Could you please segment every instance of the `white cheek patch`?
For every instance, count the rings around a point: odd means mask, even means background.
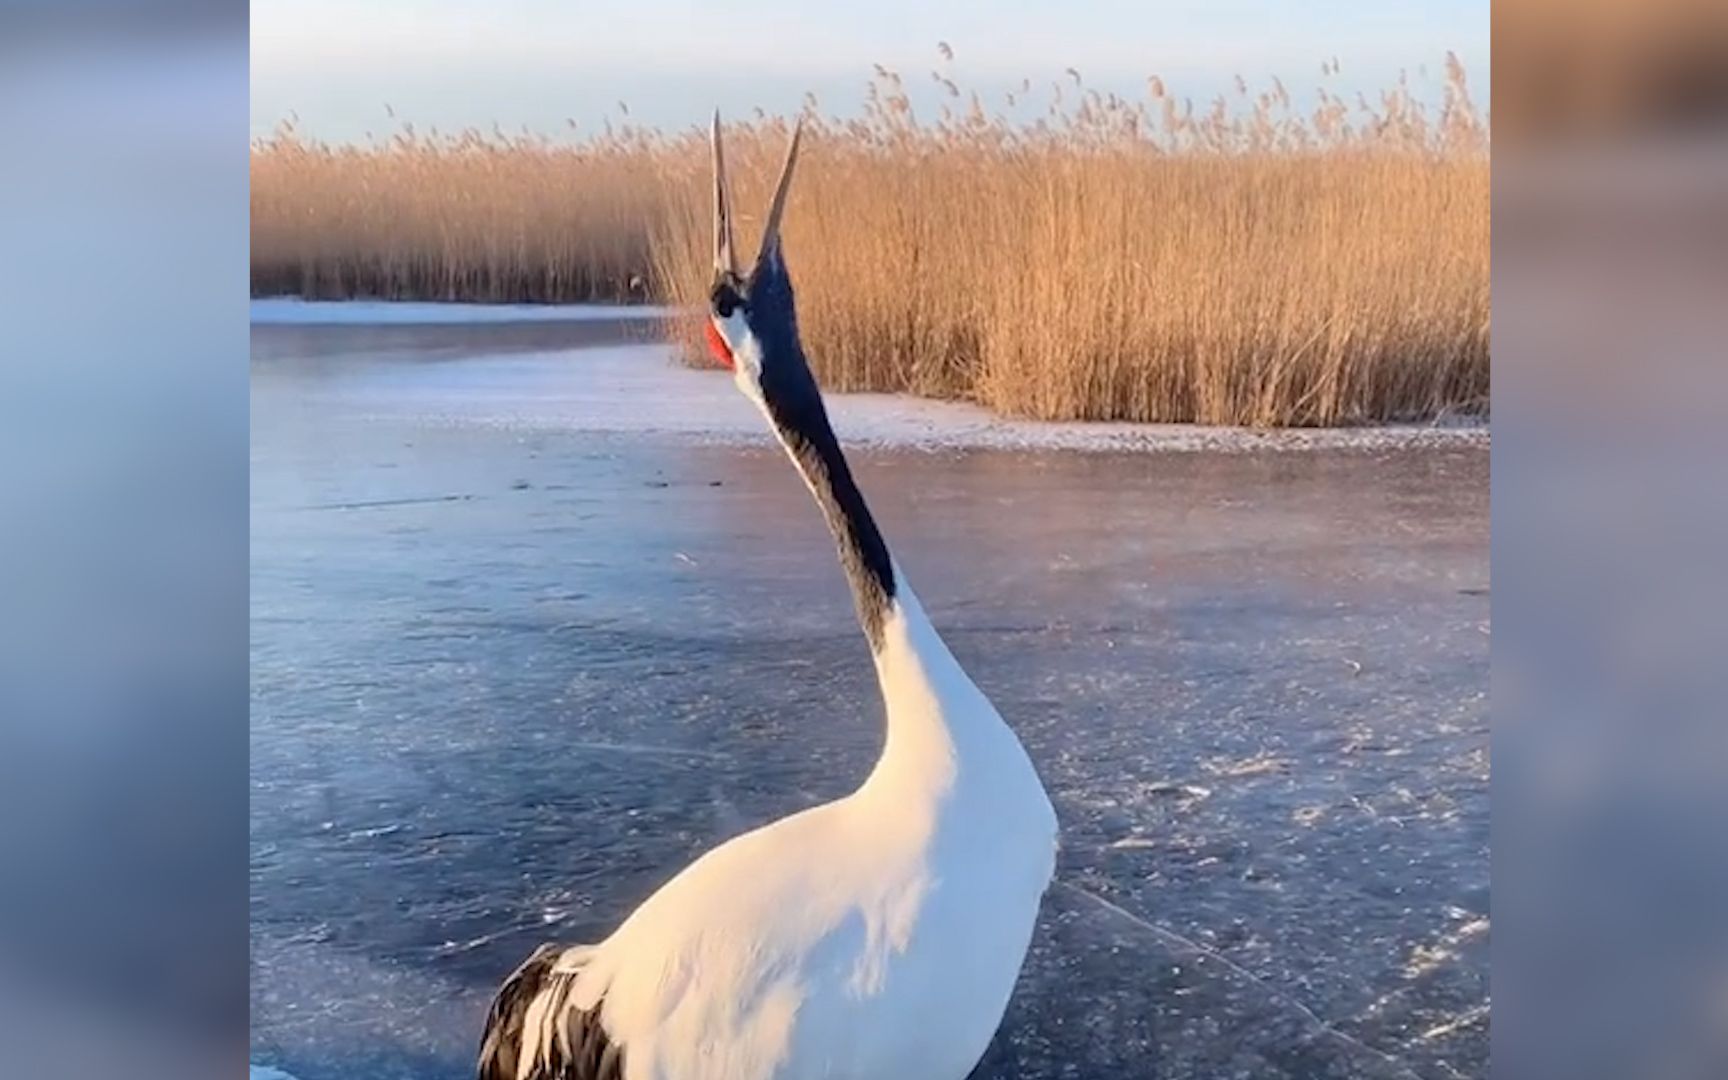
[[[734,362],[733,374],[735,382],[743,392],[760,406],[764,404],[760,383],[763,364],[763,356],[760,342],[751,331],[741,309],[735,308],[729,316],[716,319],[717,327],[731,352]]]

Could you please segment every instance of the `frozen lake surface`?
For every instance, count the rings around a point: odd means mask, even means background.
[[[493,304],[391,301],[318,301],[292,297],[254,298],[250,303],[250,318],[253,325],[332,325],[355,326],[416,325],[420,326],[550,322],[559,323],[593,321],[612,323],[630,319],[658,319],[667,317],[675,310],[664,306],[626,306],[591,304]]]
[[[843,793],[862,779],[881,737],[871,669],[830,545],[809,496],[721,374],[676,369],[636,319],[483,325],[256,325],[253,332],[252,1059],[307,1080],[467,1077],[486,1000],[501,978],[541,940],[593,940],[693,856],[741,830]],[[1488,460],[1485,432],[1307,441],[1218,433],[1219,442],[1060,434],[1072,426],[1004,425],[970,409],[866,396],[835,401],[836,423],[894,551],[952,647],[1025,740],[1055,799],[1065,845],[1022,981],[981,1075],[993,1078],[1474,1077],[1486,1075],[1488,902]]]

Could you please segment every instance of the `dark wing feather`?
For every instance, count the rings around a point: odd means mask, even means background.
[[[554,970],[567,949],[551,944],[540,946],[502,985],[490,1009],[477,1065],[477,1080],[622,1080],[622,1049],[611,1042],[600,1024],[598,1001],[592,1009],[580,1010],[568,1003],[578,972]],[[548,1019],[544,1030],[524,1031],[528,1013],[538,1003],[545,1007],[533,1010]],[[535,1048],[525,1071],[519,1071],[524,1042]]]

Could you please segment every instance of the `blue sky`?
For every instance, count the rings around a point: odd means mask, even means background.
[[[1348,91],[1388,87],[1402,69],[1437,76],[1448,48],[1464,60],[1479,103],[1488,100],[1489,0],[1184,0],[1133,3],[1126,0],[893,0],[821,5],[790,0],[613,0],[252,0],[252,131],[262,135],[293,110],[311,134],[340,141],[393,130],[384,105],[422,127],[502,126],[562,134],[571,118],[581,131],[594,131],[626,101],[633,121],[674,128],[702,122],[715,106],[738,116],[757,106],[791,112],[807,90],[830,112],[855,113],[874,62],[900,70],[915,90],[932,85],[927,72],[939,66],[994,107],[1023,76],[1045,84],[1075,66],[1093,87],[1139,96],[1152,73],[1201,104],[1241,74],[1253,84],[1279,74],[1294,92],[1317,87],[1323,60],[1340,57],[1344,72],[1327,84]],[[936,42],[948,41],[957,55],[951,64],[937,56]]]

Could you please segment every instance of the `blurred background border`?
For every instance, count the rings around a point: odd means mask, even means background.
[[[244,4],[68,3],[0,4],[0,534],[0,1059],[5,1076],[215,1077],[240,1075],[246,1051],[247,479],[247,12]]]
[[[1728,5],[1691,0],[1579,3],[1515,0],[1494,5],[1494,463],[1494,850],[1493,1057],[1497,1074],[1512,1077],[1717,1077],[1728,1075],[1728,742],[1723,553],[1728,550],[1724,423],[1728,394]]]

